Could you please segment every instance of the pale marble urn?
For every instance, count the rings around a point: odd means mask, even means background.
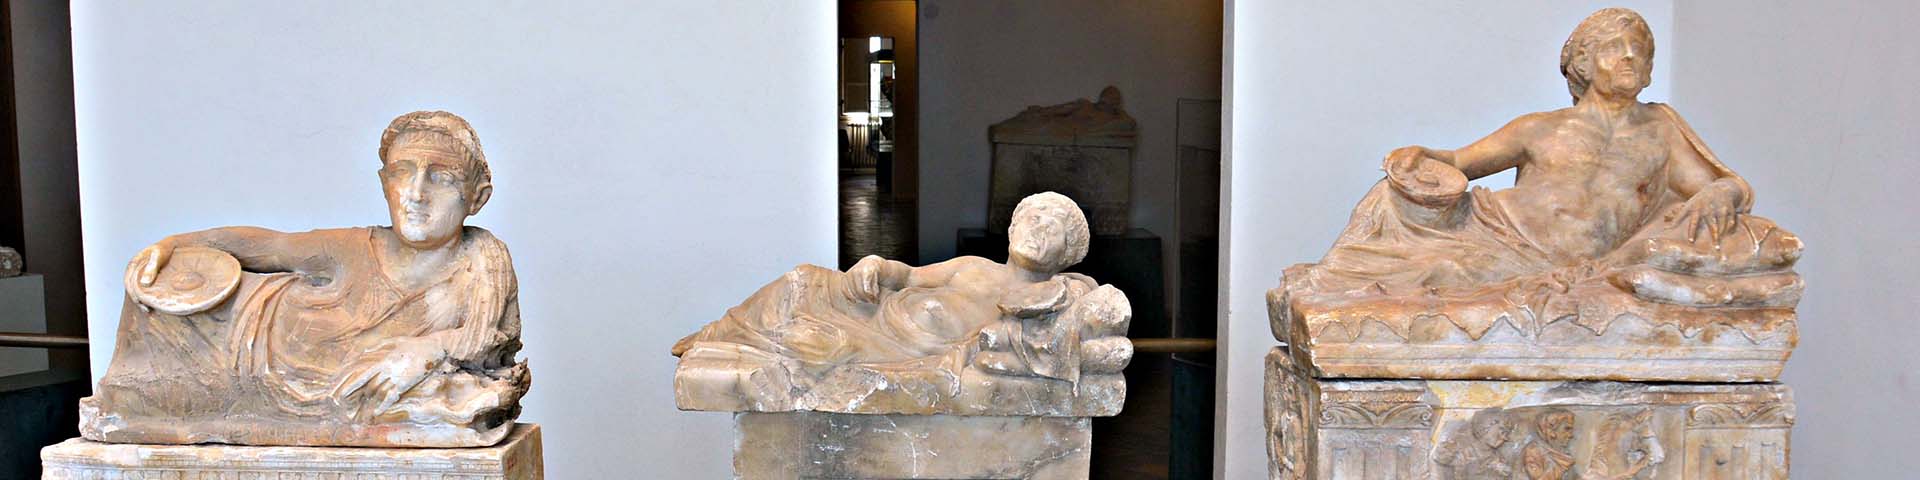
[[[41,451],[47,478],[473,478],[529,479],[541,477],[539,427],[515,422],[532,380],[526,362],[518,358],[521,328],[517,279],[505,243],[484,229],[464,223],[492,198],[491,175],[476,132],[463,118],[443,111],[421,111],[398,116],[381,134],[378,175],[393,225],[284,233],[257,227],[224,227],[169,236],[135,254],[124,273],[126,296],[111,363],[90,396],[80,401],[80,438]]]
[[[1574,106],[1524,115],[1477,142],[1451,151],[1409,145],[1385,158],[1386,176],[1363,197],[1336,243],[1318,263],[1294,265],[1267,298],[1274,336],[1286,345],[1269,354],[1267,392],[1272,478],[1670,479],[1785,478],[1794,405],[1788,388],[1776,382],[1798,338],[1795,308],[1806,286],[1793,268],[1803,249],[1798,236],[1751,212],[1752,187],[1714,154],[1671,106],[1636,99],[1650,78],[1654,42],[1645,20],[1628,9],[1604,9],[1583,20],[1562,48],[1561,65]],[[1510,169],[1521,171],[1511,189],[1468,188],[1468,181]]]
[[[1014,211],[1007,265],[969,256],[919,268],[870,256],[845,273],[808,265],[790,271],[673,348],[680,361],[675,375],[675,399],[682,410],[735,412],[739,439],[734,459],[737,478],[959,479],[964,478],[1086,479],[1092,417],[1118,415],[1125,398],[1124,369],[1134,352],[1124,335],[1132,314],[1121,291],[1060,270],[1084,258],[1090,236],[1082,211],[1067,197],[1049,192],[1028,197]]]

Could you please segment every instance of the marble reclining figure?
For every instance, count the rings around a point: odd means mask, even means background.
[[[1607,10],[1584,21],[1562,47],[1561,69],[1574,100],[1573,107],[1524,115],[1482,139],[1453,151],[1414,146],[1394,150],[1384,161],[1386,176],[1365,195],[1330,251],[1318,263],[1292,266],[1268,299],[1274,331],[1316,375],[1328,377],[1761,381],[1776,379],[1797,338],[1795,313],[1804,284],[1792,268],[1803,247],[1797,236],[1750,212],[1755,197],[1748,183],[1716,157],[1672,107],[1636,99],[1651,80],[1653,40],[1646,23],[1630,10]],[[1510,169],[1517,170],[1515,185],[1504,190],[1468,189],[1468,181]]]
[[[1090,233],[1083,212],[1066,196],[1049,192],[1030,196],[1019,204],[1011,226],[1008,264],[967,256],[919,268],[869,255],[844,273],[807,264],[790,271],[672,348],[680,359],[675,378],[676,401],[683,410],[750,412],[804,411],[864,414],[932,414],[1080,417],[1117,415],[1126,390],[1120,371],[1131,360],[1132,344],[1124,337],[1132,312],[1124,294],[1083,275],[1060,272],[1085,257]]]
[[[83,437],[100,442],[160,444],[214,443],[287,446],[470,447],[495,445],[510,432],[531,379],[525,363],[514,358],[521,346],[516,278],[506,245],[484,229],[463,224],[491,198],[491,176],[476,133],[461,117],[438,111],[409,113],[394,120],[381,136],[379,172],[393,226],[333,229],[288,233],[248,227],[228,227],[170,236],[141,251],[127,267],[125,302],[112,362],[93,395],[81,401]]]

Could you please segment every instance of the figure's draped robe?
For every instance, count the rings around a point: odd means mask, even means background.
[[[971,340],[981,329],[1002,319],[1000,304],[1024,290],[996,295],[979,295],[949,287],[909,287],[883,294],[877,304],[854,300],[852,280],[846,273],[811,265],[801,265],[755,293],[749,300],[728,310],[723,317],[677,343],[675,351],[684,351],[699,341],[742,345],[766,354],[813,363],[888,365],[903,367],[946,360],[939,358],[953,352],[956,346]],[[1092,289],[1093,281],[1077,274],[1063,274],[1031,288],[1060,288],[1072,283],[1076,293]]]
[[[520,346],[516,280],[506,246],[482,228],[465,228],[460,262],[446,277],[418,290],[406,290],[382,271],[372,228],[355,228],[300,233],[326,238],[319,256],[333,267],[319,272],[243,273],[234,295],[213,309],[183,317],[146,310],[129,300],[124,308],[113,361],[94,396],[83,400],[82,432],[90,439],[126,443],[230,443],[264,445],[315,445],[447,447],[492,445],[508,432],[529,381],[525,364],[513,359]],[[355,389],[348,383],[374,372],[397,370],[403,364],[425,365],[426,378],[413,386],[374,381]]]
[[[984,292],[960,286],[912,287],[883,292],[875,304],[857,300],[853,278],[844,272],[803,264],[767,285],[719,319],[677,342],[673,350],[681,359],[675,390],[683,408],[737,411],[831,411],[847,413],[978,413],[997,404],[971,396],[1025,395],[1025,404],[1003,406],[1007,415],[1028,407],[1035,416],[1076,410],[1097,403],[1077,396],[1124,395],[1124,380],[1115,372],[1082,373],[1077,343],[1116,328],[1122,333],[1132,312],[1123,295],[1080,274],[1060,273],[1050,279],[1002,291]],[[981,374],[969,364],[986,348],[1005,349],[988,354],[1015,371],[993,379],[966,380]],[[991,330],[1002,345],[989,345],[982,330]],[[974,256],[954,260],[993,264]],[[714,399],[737,399],[735,404],[717,405]],[[1049,354],[1029,351],[1049,347]]]

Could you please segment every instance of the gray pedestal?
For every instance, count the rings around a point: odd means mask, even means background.
[[[930,415],[871,415],[805,412],[784,413],[744,413],[735,415],[739,437],[734,462],[738,480],[853,479],[984,479],[1081,480],[1088,478],[1091,423],[1087,417],[1010,417]]]
[[[473,448],[264,447],[260,446],[109,444],[76,438],[42,449],[43,480],[114,479],[340,479],[369,480],[434,479],[482,480],[535,480],[543,478],[542,444],[538,425],[521,423],[498,446]]]
[[[37,274],[26,274],[14,277],[0,278],[0,332],[27,333],[46,333],[46,319],[44,289],[44,278]],[[39,348],[0,347],[0,377],[43,371],[49,368],[47,350]]]
[[[1787,479],[1791,431],[1795,408],[1789,388],[1775,383],[1725,384],[1647,383],[1592,381],[1454,381],[1322,379],[1304,375],[1281,346],[1267,356],[1266,411],[1271,479],[1589,479]]]

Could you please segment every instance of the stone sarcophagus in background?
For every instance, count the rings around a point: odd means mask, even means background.
[[[1132,358],[1132,344],[1125,336],[1132,310],[1124,293],[1082,275],[1060,272],[1084,258],[1090,237],[1082,211],[1065,196],[1049,192],[1030,196],[1014,210],[1006,265],[971,256],[919,267],[869,256],[844,273],[805,264],[767,285],[727,314],[676,344],[675,398],[681,410],[735,412],[739,440],[735,454],[736,478],[952,479],[964,478],[1086,479],[1093,417],[1118,415],[1126,395],[1122,370]]]
[[[1637,101],[1649,78],[1654,41],[1644,19],[1628,9],[1603,9],[1582,22],[1563,46],[1561,65],[1575,106],[1523,116],[1477,142],[1452,151],[1406,146],[1386,156],[1385,177],[1364,196],[1332,248],[1318,263],[1292,266],[1267,298],[1274,336],[1287,344],[1269,354],[1266,390],[1272,478],[1611,479],[1785,478],[1794,405],[1788,387],[1775,383],[1797,340],[1796,306],[1805,287],[1793,267],[1803,249],[1798,237],[1762,217],[1750,215],[1754,192],[1742,178],[1718,159],[1671,106]],[[1523,170],[1512,189],[1467,188],[1469,180],[1509,169]]]
[[[989,138],[992,145],[992,160],[987,229],[994,234],[1006,233],[1015,205],[1029,195],[1051,190],[1074,199],[1084,209],[1091,231],[1097,235],[1124,234],[1129,227],[1132,162],[1137,145],[1138,123],[1125,112],[1120,90],[1110,86],[1102,90],[1097,101],[1082,99],[1053,106],[1032,106],[1018,114],[989,128]]]

